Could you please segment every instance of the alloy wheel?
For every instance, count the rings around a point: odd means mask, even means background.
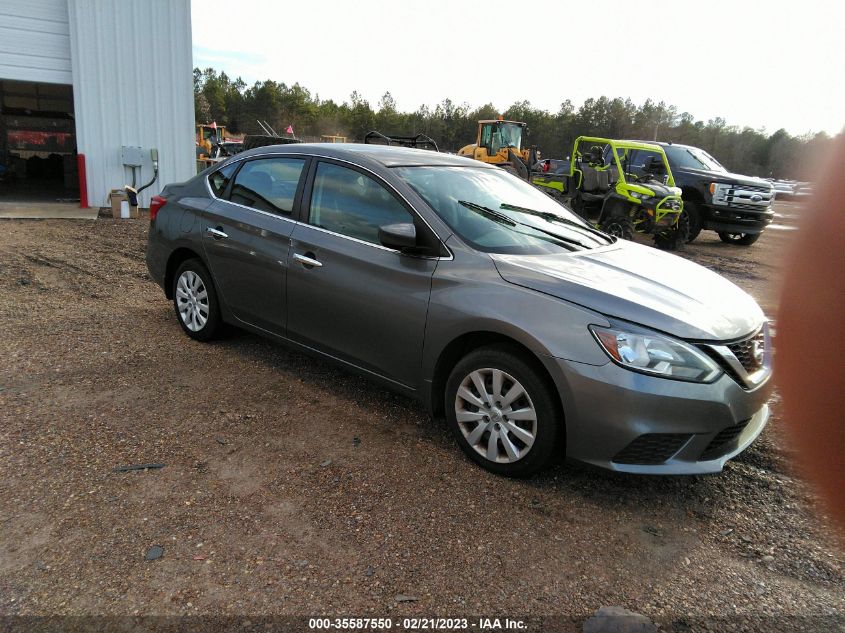
[[[473,371],[462,380],[455,398],[455,414],[459,429],[470,446],[488,461],[506,464],[513,463],[525,457],[531,449],[537,435],[537,415],[533,402],[523,385],[507,372],[493,368],[484,368]]]
[[[717,232],[721,240],[726,243],[744,246],[749,246],[755,243],[760,237],[761,233],[746,233],[724,232]]]
[[[180,318],[186,327],[193,332],[198,332],[206,325],[210,312],[210,306],[208,292],[201,277],[193,271],[187,270],[180,275],[176,285],[176,299],[177,307]]]
[[[625,237],[625,233],[622,226],[618,223],[612,223],[607,225],[605,232],[610,235],[614,237],[623,238]]]

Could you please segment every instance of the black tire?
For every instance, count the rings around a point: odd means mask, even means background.
[[[536,361],[525,356],[519,350],[504,346],[489,346],[472,351],[456,364],[446,383],[445,392],[446,418],[461,448],[470,459],[491,472],[511,477],[529,477],[547,466],[559,445],[564,432],[558,397],[548,378],[544,376]],[[459,397],[458,392],[462,385],[469,385],[470,393],[484,403],[471,377],[473,373],[490,374],[484,383],[489,391],[491,399],[495,398],[492,369],[504,373],[498,390],[503,401],[517,381],[526,394],[517,398],[510,404],[494,400],[493,406],[483,409]],[[535,420],[508,420],[508,411],[526,411],[533,409]],[[458,422],[458,407],[469,407],[475,410],[461,410],[465,415],[480,416],[487,414],[486,420]],[[509,430],[518,425],[522,431],[533,432],[533,443],[529,446],[521,441],[522,434],[515,434]],[[493,441],[498,460],[490,460],[478,450],[490,450],[492,432],[500,434]],[[519,451],[513,460],[502,439],[502,432],[506,435],[511,447]],[[476,441],[477,449],[468,441],[476,430],[480,433]]]
[[[222,322],[217,295],[211,275],[201,260],[194,258],[185,261],[180,265],[173,277],[173,304],[177,319],[184,332],[190,337],[199,341],[208,341],[214,338],[219,332]],[[189,287],[191,275],[195,276],[199,281],[195,288],[187,288],[189,295],[186,300],[185,291],[185,286],[180,287],[184,274],[186,283]],[[192,301],[197,310],[192,310]],[[190,316],[193,311],[195,317]]]
[[[726,243],[743,246],[749,246],[755,243],[760,237],[761,233],[755,233],[751,234],[747,233],[740,233],[718,232],[721,241]]]
[[[608,235],[627,240],[633,240],[635,229],[633,223],[630,218],[626,215],[619,214],[614,212],[607,215],[599,224],[599,229]]]
[[[656,247],[661,250],[674,251],[681,250],[688,241],[689,229],[688,216],[681,213],[675,226],[656,233],[653,238]]]
[[[699,235],[702,229],[702,220],[701,211],[697,203],[688,201],[684,201],[684,210],[681,212],[687,216],[689,229],[687,243],[693,242]]]

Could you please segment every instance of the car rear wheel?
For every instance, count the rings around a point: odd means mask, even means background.
[[[754,244],[760,237],[761,233],[747,234],[749,233],[739,233],[717,232],[721,240],[726,243],[747,246]]]
[[[216,294],[211,276],[204,264],[198,259],[190,259],[182,263],[174,275],[173,296],[174,307],[177,317],[182,328],[188,336],[197,340],[204,341],[212,339],[218,331],[221,321]]]
[[[557,398],[539,370],[515,351],[505,347],[486,347],[472,352],[462,359],[453,370],[446,384],[446,410],[447,418],[459,444],[468,457],[483,467],[498,474],[516,477],[526,477],[539,471],[549,463],[562,431]]]

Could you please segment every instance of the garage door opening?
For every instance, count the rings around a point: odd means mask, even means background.
[[[78,202],[80,196],[75,124],[73,106],[73,88],[67,85],[1,80],[0,85],[0,185],[0,202]]]

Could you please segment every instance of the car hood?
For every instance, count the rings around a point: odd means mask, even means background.
[[[732,184],[739,184],[748,186],[763,187],[772,187],[771,183],[763,179],[744,175],[727,172],[688,168],[684,167],[678,167],[672,171],[675,172],[689,174],[713,182]]]
[[[744,337],[759,328],[765,319],[763,312],[751,296],[723,277],[697,264],[653,248],[629,242],[620,241],[610,247],[557,255],[517,255],[491,254],[493,261],[502,278],[511,283],[551,295],[613,317],[646,326],[684,339],[722,341]]]
[[[649,181],[635,183],[652,191],[654,197],[660,198],[664,198],[668,196],[674,196],[681,197],[683,191],[678,187],[672,187],[653,180]]]

